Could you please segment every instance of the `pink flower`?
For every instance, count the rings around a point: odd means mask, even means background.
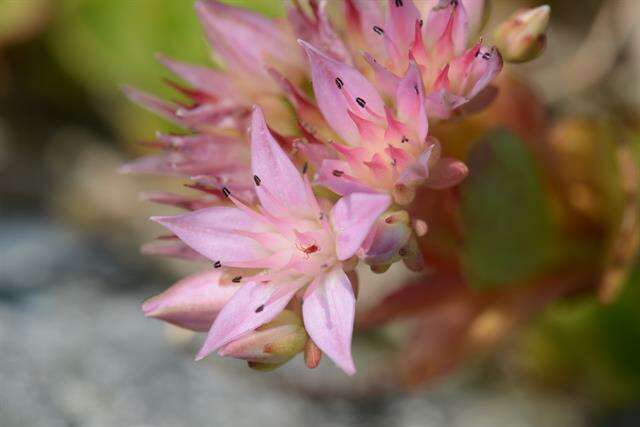
[[[385,105],[376,88],[359,72],[354,68],[330,58],[308,43],[300,41],[307,53],[311,65],[312,81],[318,107],[329,124],[346,144],[332,143],[333,148],[341,155],[341,159],[328,158],[322,161],[317,182],[344,196],[353,192],[385,192],[393,196],[396,203],[406,204],[412,201],[415,186],[424,184],[436,188],[446,188],[457,184],[467,175],[467,169],[461,162],[440,156],[440,144],[434,139],[428,137],[428,125],[423,85],[416,63],[412,61],[406,73],[396,84],[394,89],[397,118]]]
[[[495,48],[486,47],[479,43],[465,51],[471,37],[479,29],[484,13],[484,0],[429,0],[415,4],[410,0],[389,0],[386,19],[383,24],[381,11],[376,11],[377,4],[371,2],[351,0],[351,20],[356,23],[365,44],[364,50],[374,53],[365,57],[373,68],[379,86],[388,92],[396,85],[398,80],[415,61],[423,81],[426,95],[426,111],[430,117],[445,119],[485,91],[502,68],[502,59]],[[484,104],[493,98],[486,93],[480,100]],[[484,105],[473,105],[474,110]],[[377,40],[372,34],[378,35]]]
[[[219,313],[197,358],[200,359],[273,319],[305,287],[302,310],[305,328],[314,342],[348,374],[355,373],[350,348],[355,306],[355,296],[345,271],[354,267],[351,261],[377,219],[390,204],[388,195],[356,192],[339,200],[333,206],[326,200],[316,198],[306,177],[302,176],[268,131],[261,109],[254,109],[251,126],[251,162],[256,193],[259,200],[259,211],[246,206],[225,188],[224,192],[236,207],[217,206],[171,217],[157,217],[153,219],[169,229],[186,244],[213,262],[214,267],[239,271],[233,282],[244,283]]]

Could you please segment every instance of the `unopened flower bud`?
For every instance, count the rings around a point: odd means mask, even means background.
[[[313,341],[310,337],[305,344],[304,353],[304,358],[306,366],[310,369],[316,368],[319,364],[322,356],[322,352]]]
[[[549,22],[550,12],[550,8],[547,4],[539,7],[530,9],[524,9],[517,12],[499,26],[494,33],[495,43],[503,57],[503,59],[509,62],[526,62],[534,59],[540,55],[546,46],[546,30]]]
[[[421,271],[424,267],[424,260],[422,252],[420,250],[416,237],[412,235],[407,244],[400,249],[400,255],[404,263],[410,270],[415,271]]]
[[[365,253],[363,258],[364,262],[370,265],[378,265],[391,264],[401,259],[400,249],[407,244],[412,234],[409,215],[406,211],[397,211],[381,216],[374,225],[369,235],[363,244],[363,248]]]
[[[412,225],[415,232],[418,237],[422,237],[427,234],[428,228],[428,227],[427,223],[423,220],[419,219],[416,219],[412,221]]]
[[[283,310],[274,320],[239,338],[223,346],[218,352],[220,356],[238,358],[250,362],[249,367],[260,370],[268,370],[286,362],[303,350],[308,338],[300,316],[289,310]]]

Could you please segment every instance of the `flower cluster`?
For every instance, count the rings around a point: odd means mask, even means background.
[[[360,261],[380,272],[401,259],[410,269],[422,269],[423,260],[415,240],[426,234],[428,218],[411,218],[402,208],[414,202],[417,188],[424,186],[438,190],[457,186],[469,172],[463,162],[443,155],[441,143],[429,134],[429,123],[480,110],[496,96],[491,84],[503,66],[499,50],[475,40],[485,15],[485,0],[389,0],[385,5],[371,0],[346,0],[331,16],[327,8],[339,3],[292,0],[286,21],[277,21],[212,0],[198,0],[195,8],[223,69],[211,69],[161,57],[160,61],[186,83],[174,85],[191,103],[169,103],[132,88],[124,89],[131,99],[190,131],[184,135],[159,134],[153,143],[161,152],[123,166],[124,171],[175,175],[189,180],[188,186],[198,191],[195,197],[159,192],[147,194],[150,200],[183,208],[186,214],[152,218],[172,232],[171,239],[145,246],[145,252],[197,260],[208,259],[212,268],[181,281],[143,304],[145,314],[192,330],[209,332],[197,359],[216,351],[221,355],[245,359],[253,368],[268,369],[279,366],[302,351],[309,367],[316,366],[323,352],[348,374],[355,373],[351,344],[358,288],[355,268]]]

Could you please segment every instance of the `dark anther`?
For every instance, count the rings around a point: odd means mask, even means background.
[[[342,88],[344,84],[342,80],[338,77],[336,77],[335,80],[336,86],[340,89]]]
[[[391,164],[394,168],[397,164],[397,160],[396,159],[392,159]]]
[[[417,83],[415,86],[414,84],[414,89],[417,95],[419,95],[419,91]]]
[[[339,177],[343,176],[344,172],[340,170],[333,170],[332,174],[337,177]]]
[[[404,257],[408,255],[408,249],[404,248],[401,248],[399,251],[399,255],[402,257]]]
[[[256,186],[260,186],[261,182],[261,179],[256,175],[254,175],[253,178]]]
[[[229,189],[227,187],[223,187],[222,191],[225,197],[229,197],[231,193]]]
[[[398,7],[402,7],[403,5],[403,4],[402,0],[395,0],[395,6]]]
[[[256,307],[255,313],[259,313],[263,311],[264,309],[264,305],[260,305],[257,309]]]
[[[378,26],[373,26],[373,31],[377,33],[378,35],[382,35],[384,34],[384,30]]]
[[[421,18],[419,21],[419,26],[422,27],[423,27],[424,22]]]
[[[237,276],[232,279],[232,282],[237,283],[241,282],[242,276]]]
[[[490,59],[492,55],[491,54],[490,52],[485,52],[482,56],[483,59],[488,60]]]
[[[222,265],[220,261],[215,261],[214,264],[214,268],[216,268],[216,269],[221,267]]]
[[[405,136],[403,136],[401,140],[401,143],[405,143],[409,141],[409,139]]]
[[[308,162],[305,162],[302,169],[302,173],[305,174],[307,173],[308,169]]]
[[[359,97],[357,97],[356,100],[357,104],[362,108],[364,108],[366,104],[365,100]]]

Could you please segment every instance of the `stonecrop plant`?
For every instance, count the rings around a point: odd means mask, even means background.
[[[348,375],[356,373],[351,347],[358,293],[367,291],[367,283],[359,283],[356,268],[361,263],[382,274],[394,263],[402,261],[410,270],[419,271],[430,265],[422,254],[420,240],[429,238],[430,218],[417,215],[430,193],[454,190],[470,173],[464,162],[447,154],[447,142],[430,135],[430,124],[456,120],[481,110],[495,99],[497,91],[492,84],[503,68],[503,58],[517,63],[532,59],[542,51],[549,10],[546,6],[518,13],[502,26],[495,41],[501,49],[486,44],[480,33],[487,15],[486,0],[402,0],[290,1],[286,20],[275,20],[213,0],[199,0],[194,5],[219,66],[215,68],[183,63],[163,56],[158,59],[185,83],[173,85],[190,103],[167,102],[130,87],[124,91],[134,101],[186,129],[184,134],[158,134],[154,144],[160,152],[123,166],[125,172],[171,175],[187,181],[194,194],[187,196],[165,192],[146,193],[149,200],[182,208],[186,213],[151,218],[171,232],[171,236],[144,246],[147,253],[208,262],[209,269],[184,279],[142,304],[145,315],[208,335],[196,359],[213,354],[247,360],[252,368],[267,370],[280,366],[301,352],[310,368],[317,366],[323,353]]]

